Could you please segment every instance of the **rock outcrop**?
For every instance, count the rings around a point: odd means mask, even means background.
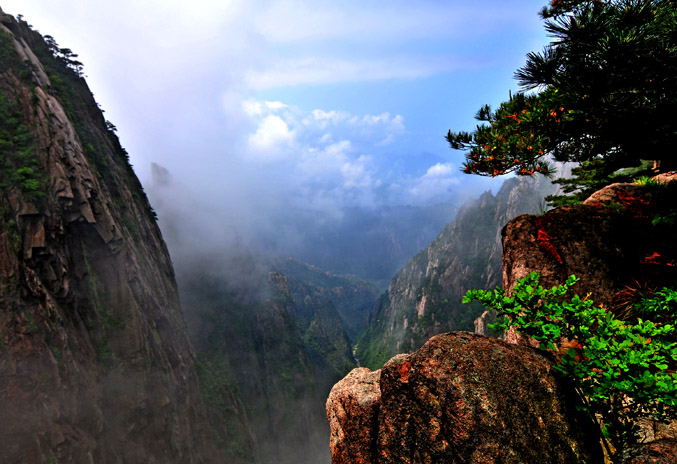
[[[331,428],[330,446],[333,463],[375,463],[377,459],[378,425],[380,403],[381,399],[380,384],[381,369],[373,372],[366,368],[356,368],[332,388],[327,401],[327,417]]]
[[[215,434],[227,444],[224,430],[210,430],[199,391],[193,351],[187,335],[170,258],[149,204],[110,123],[106,123],[71,54],[48,43],[25,23],[0,12],[0,142],[4,164],[0,173],[0,407],[0,461],[4,463],[47,463],[52,462],[95,463],[124,462],[188,463],[218,460],[207,444]]]
[[[677,460],[677,440],[673,439],[662,439],[651,442],[638,444],[631,447],[626,451],[620,461],[621,464],[674,464]]]
[[[552,361],[536,350],[527,347],[511,345],[496,339],[465,333],[449,333],[433,337],[414,354],[394,356],[380,371],[372,372],[364,368],[356,369],[334,387],[327,402],[327,414],[332,430],[330,442],[334,464],[371,463],[486,463],[491,462],[514,463],[534,462],[543,463],[597,463],[603,460],[596,429],[590,422],[576,411],[576,395],[568,384],[560,379],[552,368]]]
[[[541,274],[541,285],[549,287],[560,284],[570,275],[575,275],[581,279],[573,289],[579,295],[589,295],[595,303],[608,308],[620,318],[625,317],[632,305],[642,293],[677,284],[677,254],[675,205],[677,201],[677,172],[660,174],[644,185],[632,183],[617,183],[607,186],[591,195],[583,204],[558,208],[542,216],[521,215],[508,223],[503,231],[503,287],[512,289],[516,281],[533,271]],[[640,424],[646,440],[677,437],[676,426],[646,421]],[[525,338],[511,330],[505,337],[509,343],[530,343]],[[664,444],[659,447],[664,450],[670,446]]]
[[[660,185],[612,184],[595,193],[582,204],[555,209],[542,216],[521,216],[508,223],[503,231],[503,287],[511,289],[516,281],[531,272],[540,272],[542,286],[552,286],[562,283],[569,275],[574,274],[581,279],[575,290],[580,295],[590,294],[596,303],[611,307],[621,305],[635,291],[677,282],[677,244],[674,239],[675,235],[674,218],[669,216],[677,197],[677,182],[668,182],[672,177],[664,174],[657,179],[667,183]]]

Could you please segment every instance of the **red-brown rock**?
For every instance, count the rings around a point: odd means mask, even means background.
[[[636,445],[627,450],[624,457],[621,461],[621,464],[673,464],[677,462],[677,440],[673,439],[663,439],[655,441]]]
[[[356,368],[333,387],[327,401],[327,417],[329,421],[331,430],[330,441],[330,449],[334,463],[345,463],[366,464],[375,462],[376,443],[378,427],[378,413],[380,401],[380,391],[379,384],[380,370],[373,372],[366,368]]]
[[[378,372],[370,373],[364,369],[354,371],[334,388],[328,402],[328,411],[347,411],[346,404],[353,406],[340,422],[329,415],[332,430],[332,441],[340,436],[340,447],[332,443],[333,464],[372,463],[390,464],[415,463],[587,463],[603,462],[596,428],[576,411],[576,394],[553,372],[551,360],[529,347],[511,345],[496,339],[459,332],[439,335],[430,339],[421,349],[410,355],[400,355],[390,360],[380,372],[380,406],[375,403],[374,377]],[[361,390],[369,390],[368,407],[360,407]],[[378,426],[373,416],[376,411],[378,416]],[[358,450],[349,454],[346,449]]]
[[[548,287],[562,283],[569,275],[574,274],[581,279],[574,290],[580,295],[590,294],[595,302],[610,307],[623,300],[624,293],[646,286],[654,287],[677,281],[677,249],[674,237],[674,229],[654,222],[674,199],[677,184],[671,183],[656,194],[656,187],[647,187],[634,184],[612,184],[595,193],[581,205],[557,208],[542,216],[522,215],[507,224],[503,230],[503,286],[510,290],[517,280],[532,272],[540,272],[542,285]],[[664,176],[658,180],[667,182],[672,178]]]

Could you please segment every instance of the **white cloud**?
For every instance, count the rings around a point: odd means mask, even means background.
[[[450,163],[436,163],[427,170],[425,174],[411,182],[408,188],[408,195],[418,203],[422,204],[448,197],[450,190],[460,183],[460,172]]]
[[[250,119],[247,150],[243,159],[254,167],[276,162],[275,169],[286,181],[296,201],[311,205],[332,204],[336,210],[348,205],[375,205],[375,192],[383,183],[382,177],[390,170],[386,152],[383,148],[383,141],[395,141],[407,131],[401,115],[392,115],[386,112],[376,115],[357,115],[343,111],[318,109],[307,111],[279,102],[269,102],[250,99],[242,102],[243,113]]]
[[[353,162],[346,162],[341,168],[341,172],[344,178],[343,187],[349,189],[358,188],[371,188],[378,187],[381,183],[374,181],[369,165],[371,161],[371,158],[367,156],[360,156]]]
[[[426,178],[432,178],[449,177],[453,172],[453,167],[451,163],[437,163],[430,167],[427,171],[423,177]]]
[[[250,150],[255,154],[263,158],[279,158],[284,151],[292,145],[295,134],[281,117],[274,115],[267,115],[261,120],[255,133],[250,135],[248,142]]]
[[[382,58],[364,58],[344,59],[332,57],[315,57],[311,56],[272,60],[269,64],[261,69],[249,69],[244,75],[244,83],[250,89],[259,91],[273,88],[353,82],[360,82],[391,79],[418,79],[430,77],[438,74],[465,69],[476,69],[483,65],[478,61],[449,56],[397,56]]]

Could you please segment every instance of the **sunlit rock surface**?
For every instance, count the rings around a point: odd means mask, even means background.
[[[600,463],[602,458],[597,432],[592,424],[576,410],[577,399],[572,389],[556,375],[548,358],[531,348],[507,344],[497,339],[459,332],[439,335],[432,338],[419,350],[409,355],[399,355],[389,361],[379,373],[357,368],[334,387],[327,403],[327,413],[332,428],[331,447],[334,464],[370,463],[526,463]]]
[[[660,220],[677,200],[677,183],[670,182],[660,186],[643,186],[635,184],[612,184],[595,193],[582,204],[555,209],[542,216],[527,215],[518,217],[506,225],[503,231],[503,286],[511,289],[515,282],[531,272],[540,272],[541,284],[547,287],[562,283],[569,275],[574,274],[581,279],[574,290],[581,295],[590,294],[595,302],[609,307],[619,304],[633,291],[643,287],[666,285],[677,281],[677,245],[674,226]],[[663,182],[671,181],[675,175],[663,174],[655,178]]]

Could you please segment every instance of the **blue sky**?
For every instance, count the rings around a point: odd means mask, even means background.
[[[113,2],[78,0],[2,0],[4,12],[23,15],[40,33],[53,35],[61,47],[71,48],[85,65],[86,80],[130,154],[137,173],[147,188],[151,183],[151,162],[167,167],[174,180],[172,195],[190,199],[191,208],[201,208],[242,229],[261,227],[261,216],[297,208],[338,216],[346,205],[370,207],[391,204],[425,204],[450,198],[452,193],[476,194],[499,183],[460,174],[461,153],[450,151],[443,138],[448,129],[473,129],[476,110],[484,103],[497,104],[516,88],[512,75],[529,51],[541,49],[547,40],[538,14],[542,1],[416,1],[240,0],[224,1],[124,0]],[[253,211],[259,218],[246,226]]]

